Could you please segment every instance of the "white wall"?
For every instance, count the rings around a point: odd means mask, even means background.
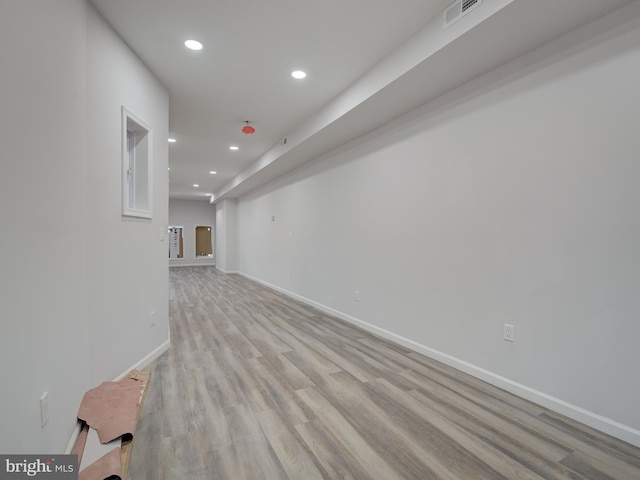
[[[90,187],[87,196],[88,286],[92,379],[111,379],[168,341],[168,146],[168,95],[165,88],[91,7],[87,24],[87,121],[85,130],[87,138],[87,180]],[[121,105],[151,126],[153,138],[153,220],[121,216]],[[151,311],[155,325],[151,325]]]
[[[63,448],[73,426],[75,413],[70,407],[89,379],[89,371],[81,360],[88,355],[86,264],[86,246],[82,225],[76,220],[87,217],[83,201],[86,196],[84,149],[84,136],[78,133],[84,123],[84,88],[85,28],[83,3],[67,1],[52,3],[14,0],[2,3],[0,18],[0,64],[3,72],[0,93],[0,135],[2,139],[2,173],[0,177],[0,207],[4,226],[0,241],[3,257],[1,295],[0,368],[2,372],[2,408],[0,412],[0,451],[8,453],[48,452]],[[51,416],[48,427],[40,428],[39,399],[44,390],[49,392]],[[66,431],[66,438],[61,443],[60,430]],[[70,246],[69,238],[80,239]]]
[[[228,273],[234,273],[238,271],[238,255],[237,232],[237,203],[236,199],[225,199],[216,204],[216,242],[217,248],[216,261],[216,265],[219,270]]]
[[[561,54],[548,46],[429,104],[374,133],[238,200],[238,265],[243,274],[305,299],[371,329],[640,445],[640,378],[636,373],[640,360],[640,254],[638,127],[640,123],[640,26],[605,32],[585,44],[556,43],[567,48]],[[503,341],[503,323],[516,325],[516,343]],[[354,291],[360,291],[360,302],[354,300]]]
[[[170,260],[170,266],[184,266],[215,265],[216,261],[217,246],[215,240],[215,227],[216,207],[208,202],[200,201],[173,199],[169,199],[169,225],[183,227],[183,248],[184,258]],[[208,226],[212,227],[212,236],[213,258],[196,258],[195,243],[195,230],[196,226]]]
[[[39,1],[35,0],[9,0],[0,4],[0,63],[3,72],[0,93],[0,128],[3,172],[0,176],[0,202],[5,229],[0,241],[3,258],[0,294],[2,309],[0,343],[0,369],[2,376],[0,451],[6,453],[63,453],[75,425],[77,409],[84,391],[103,381],[112,379],[168,341],[168,278],[164,244],[159,241],[160,228],[167,225],[167,150],[168,94],[121,41],[82,0]],[[120,217],[120,107],[124,103],[153,126],[155,135],[154,220],[132,221]],[[49,394],[49,423],[41,429],[39,399],[46,390]],[[149,310],[155,309],[155,327],[149,327]]]

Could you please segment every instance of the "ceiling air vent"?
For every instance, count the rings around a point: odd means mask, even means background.
[[[478,6],[482,3],[482,0],[458,0],[448,7],[444,14],[444,28],[449,26],[458,20]]]

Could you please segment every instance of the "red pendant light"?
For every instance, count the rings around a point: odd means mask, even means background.
[[[248,135],[254,134],[255,132],[255,128],[251,126],[249,121],[245,121],[245,126],[243,126],[242,130],[241,130],[243,134]]]

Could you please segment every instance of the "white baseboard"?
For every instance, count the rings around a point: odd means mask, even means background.
[[[170,262],[169,265],[170,268],[179,267],[184,267],[205,266],[216,266],[216,262],[207,261],[209,262],[202,260],[204,261],[198,262],[174,263]]]
[[[135,369],[140,370],[144,369],[152,362],[169,349],[171,345],[170,338],[147,355],[142,359],[112,380],[113,381],[119,381],[127,377],[131,371]],[[81,423],[77,421],[65,451],[65,454],[69,454],[75,445],[75,444],[80,433],[80,427]]]
[[[640,431],[628,426],[524,385],[462,360],[408,339],[344,313],[331,308],[304,297],[241,272],[240,275],[315,308],[329,315],[336,317],[362,329],[422,354],[523,398],[631,444],[640,447]]]
[[[76,423],[67,446],[64,453],[67,455],[69,455],[75,445],[80,433],[81,429],[81,423],[80,421],[76,421]]]
[[[119,381],[127,377],[132,370],[142,370],[170,348],[171,345],[170,338],[163,343],[135,364],[127,369],[111,381]]]
[[[226,270],[218,266],[216,266],[216,269],[221,272],[225,274],[239,274],[241,273],[237,270]]]

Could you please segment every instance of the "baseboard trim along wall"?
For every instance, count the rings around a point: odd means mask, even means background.
[[[636,446],[640,448],[640,431],[557,398],[506,378],[462,360],[413,341],[344,313],[331,308],[262,280],[240,272],[240,275],[315,308],[327,314],[338,318],[369,332],[408,348],[516,395],[612,436]]]
[[[171,344],[170,339],[169,339],[163,343],[135,364],[127,369],[111,381],[119,381],[127,377],[132,370],[142,370],[150,364],[156,359],[170,348]]]
[[[196,262],[188,262],[184,263],[180,262],[175,262],[175,263],[170,261],[169,263],[169,267],[171,268],[176,267],[185,267],[212,266],[216,266],[215,262],[206,261]]]
[[[170,339],[169,339],[155,349],[135,364],[113,379],[112,381],[119,381],[127,377],[132,370],[141,370],[145,368],[161,355],[169,349],[171,345]],[[80,422],[77,422],[71,435],[71,437],[65,450],[65,454],[70,454],[70,453],[74,446],[80,433]]]
[[[221,272],[225,274],[241,274],[239,271],[235,270],[226,270],[218,266],[216,266],[216,269]],[[248,276],[247,278],[249,278]]]
[[[81,423],[80,421],[76,421],[76,423],[67,446],[65,450],[64,454],[69,455],[75,445],[77,440],[80,433],[80,429]]]

